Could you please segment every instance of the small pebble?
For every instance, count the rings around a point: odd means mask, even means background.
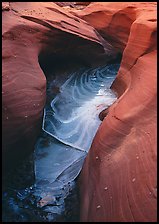
[[[108,188],[109,187],[105,187],[104,190],[107,190]]]
[[[136,159],[139,159],[139,156],[137,156]]]
[[[136,179],[134,178],[133,177],[132,182],[135,182]]]
[[[102,206],[98,205],[97,208],[98,209]]]
[[[96,160],[100,159],[98,158],[100,157],[96,156]]]

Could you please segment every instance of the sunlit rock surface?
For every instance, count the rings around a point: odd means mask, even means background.
[[[101,123],[98,115],[101,110],[111,104],[116,100],[116,97],[110,88],[111,85],[119,68],[119,64],[114,64],[92,69],[82,69],[64,77],[63,80],[59,77],[54,79],[49,84],[48,88],[49,90],[54,82],[58,83],[59,78],[63,83],[58,94],[57,92],[55,97],[51,103],[51,107],[48,102],[45,109],[46,113],[43,119],[44,131],[42,135],[38,140],[35,147],[33,162],[35,167],[27,173],[20,169],[22,174],[24,174],[23,181],[28,185],[25,189],[25,183],[21,186],[20,183],[11,186],[3,192],[3,199],[4,203],[3,208],[3,221],[15,221],[18,215],[17,221],[55,221],[60,220],[65,221],[78,220],[79,212],[79,203],[77,197],[77,187],[75,184],[75,180],[78,176],[81,170],[83,163],[91,144],[97,129]],[[25,178],[34,174],[34,180],[32,177],[32,185],[25,181]],[[20,171],[17,171],[17,175],[12,179],[15,183],[17,176],[20,176]],[[56,130],[60,130],[61,138],[59,138],[59,135]],[[69,200],[72,205],[68,205]],[[69,139],[67,136],[67,132],[70,137]],[[29,211],[26,213],[25,208]],[[69,215],[68,217],[68,211],[70,210]],[[70,126],[72,130],[70,132]]]
[[[86,64],[90,65],[99,59],[108,58],[103,56],[111,56],[114,52],[113,47],[106,41],[100,42],[101,38],[92,26],[81,19],[71,14],[52,2],[8,2],[2,4],[2,127],[2,144],[3,157],[4,167],[12,164],[16,165],[26,154],[33,150],[36,139],[41,127],[43,113],[46,97],[46,78],[44,74],[48,68],[47,62],[50,61],[52,69],[61,67],[61,62],[67,64],[74,61],[80,64]],[[45,62],[43,66],[38,62],[44,57]]]
[[[115,3],[111,2],[97,2],[91,4],[82,10],[74,10],[74,12],[98,30],[100,34],[120,51],[123,52],[123,55],[120,68],[112,87],[117,93],[119,98],[109,109],[108,115],[106,116],[97,132],[80,176],[81,204],[81,221],[128,222],[155,222],[157,218],[157,130],[156,126],[157,122],[157,99],[156,95],[157,89],[157,52],[156,48],[157,36],[156,32],[157,26],[157,6],[156,2],[119,2]]]
[[[121,65],[116,79],[112,86],[113,90],[118,94],[118,100],[109,108],[109,112],[103,121],[95,137],[80,177],[81,207],[81,221],[115,221],[119,222],[130,221],[152,222],[157,220],[157,208],[156,201],[157,197],[156,168],[157,135],[156,126],[156,87],[157,53],[156,49],[157,29],[156,2],[109,2],[100,2],[90,3],[87,7],[71,8],[61,8],[53,3],[23,3],[11,2],[2,4],[2,68],[3,72],[2,83],[2,108],[3,142],[3,152],[10,152],[10,161],[15,161],[21,152],[27,151],[33,147],[41,122],[45,98],[46,80],[41,68],[44,70],[48,58],[53,58],[50,64],[59,67],[57,62],[62,61],[70,62],[74,60],[91,65],[106,56],[114,55],[114,51],[123,53]],[[38,59],[39,55],[47,59],[44,64],[39,66]],[[17,205],[13,208],[15,217],[17,221],[19,216]],[[8,203],[12,206],[13,198]],[[8,201],[4,199],[3,204]],[[6,208],[11,209],[7,204]]]

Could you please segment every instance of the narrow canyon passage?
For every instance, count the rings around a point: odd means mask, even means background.
[[[44,111],[42,130],[41,136],[37,140],[34,153],[26,162],[26,164],[32,164],[31,168],[27,168],[24,164],[19,168],[17,173],[12,176],[13,184],[8,177],[8,186],[3,193],[3,221],[79,221],[79,212],[78,189],[76,182],[77,177],[81,170],[85,158],[91,145],[92,141],[101,122],[99,118],[99,113],[110,106],[117,98],[110,88],[119,68],[120,64],[110,64],[105,66],[89,69],[83,68],[79,69],[75,72],[65,75],[52,76],[47,86],[47,102]],[[27,176],[32,176],[31,180],[27,181]],[[17,175],[21,180],[17,181]],[[14,185],[14,181],[19,184]]]
[[[157,34],[157,2],[151,2],[60,2],[2,2],[2,189],[2,221],[7,222],[73,222],[153,222],[157,220],[157,125]]]

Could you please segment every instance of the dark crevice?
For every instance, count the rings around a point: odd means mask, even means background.
[[[65,199],[65,210],[59,215],[53,213],[55,205],[54,204],[54,196],[52,193],[52,200],[47,202],[47,197],[45,202],[45,197],[43,198],[39,195],[38,197],[34,195],[34,189],[35,173],[34,168],[35,158],[32,153],[31,156],[26,158],[26,162],[23,161],[13,173],[6,177],[8,180],[8,186],[5,186],[5,190],[3,192],[3,209],[6,211],[3,211],[3,220],[8,221],[29,221],[46,222],[50,221],[65,222],[79,222],[80,218],[80,210],[79,191],[77,182],[78,176],[73,183],[73,187],[71,184],[68,186],[69,190],[69,194]],[[76,70],[80,68],[91,68],[86,62],[81,60],[78,56],[73,55],[70,57],[63,55],[61,55],[61,51],[57,53],[49,53],[47,49],[39,54],[39,63],[47,79],[47,83],[55,78],[59,71],[62,70],[61,75],[65,70],[65,73],[70,73],[71,69]],[[71,166],[76,166],[76,163],[73,162],[70,166],[57,177],[57,180],[61,181],[60,177],[61,178],[67,174],[64,174],[71,169]],[[112,64],[120,61],[122,55],[119,55],[114,62],[112,60]],[[55,92],[52,97],[56,95],[59,91],[59,87],[55,86],[54,89]],[[40,137],[41,139],[41,135],[44,139],[48,139],[47,134],[42,132]],[[40,203],[44,202],[44,205],[37,207],[40,200]],[[44,152],[41,156],[44,157],[48,155]],[[57,196],[55,202],[61,201]],[[44,187],[43,191],[47,191],[46,187]],[[45,144],[48,146],[48,142],[46,140]],[[47,101],[47,105],[49,103],[51,99]],[[26,190],[25,187],[29,187]],[[12,176],[12,178],[9,177]],[[19,179],[16,178],[19,177]]]
[[[64,25],[62,24],[66,25],[65,24],[76,28],[78,29],[79,27],[75,25],[69,23],[65,21],[61,20],[61,25]]]
[[[122,120],[115,115],[111,116],[118,120],[122,122],[124,122]]]
[[[54,29],[53,28],[50,24],[46,23],[43,19],[43,21],[37,18],[29,16],[22,15],[21,17],[23,18],[31,21],[37,23],[50,29]]]
[[[18,167],[6,176],[7,182],[3,192],[3,220],[8,222],[12,221],[16,221],[20,222],[25,221],[35,221],[41,222],[50,221],[79,222],[79,212],[80,208],[79,193],[77,182],[78,176],[73,182],[68,184],[69,192],[68,196],[65,199],[65,209],[63,213],[59,215],[52,212],[55,205],[50,201],[40,208],[37,205],[39,201],[43,199],[40,195],[36,196],[34,195],[35,185],[34,187],[35,179],[35,158],[32,153],[26,160],[21,162]],[[79,37],[74,38],[74,35],[68,33],[60,32],[54,33],[56,37],[56,41],[54,43],[53,37],[49,32],[47,33],[48,43],[42,49],[38,56],[38,62],[47,80],[47,97],[46,106],[48,106],[53,98],[60,92],[60,84],[55,84],[50,91],[50,83],[58,76],[62,77],[67,75],[82,68],[87,69],[103,65],[105,66],[106,62],[112,64],[120,63],[122,55],[118,54],[113,58],[106,58],[103,56],[98,58],[97,55],[103,54],[103,47],[96,43],[92,43],[88,40],[84,40]],[[26,16],[21,16],[21,17],[55,30],[51,25],[35,18]],[[48,135],[42,131],[38,137],[46,140],[46,147],[48,143],[47,141]],[[57,177],[57,181],[61,181],[62,176],[65,176],[65,170]],[[71,169],[71,166],[76,166],[76,163],[72,163],[67,170]],[[44,157],[48,155],[44,152],[41,156]],[[56,202],[60,201],[60,197],[56,198]],[[44,184],[43,191],[47,190]],[[46,183],[46,180],[42,181]]]

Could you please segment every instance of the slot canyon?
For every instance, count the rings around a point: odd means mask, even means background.
[[[2,221],[7,222],[57,222],[157,222],[157,216],[157,2],[2,2]]]

